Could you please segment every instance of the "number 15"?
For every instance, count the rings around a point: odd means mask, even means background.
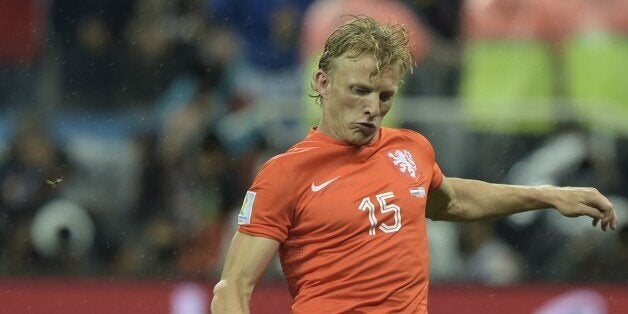
[[[401,227],[401,214],[400,207],[394,204],[388,204],[387,200],[394,198],[393,192],[384,192],[386,193],[377,194],[375,197],[379,203],[380,211],[383,214],[390,212],[394,212],[394,225],[388,225],[384,223],[379,223],[379,229],[385,233],[390,233],[397,232]],[[375,235],[378,222],[375,213],[375,206],[371,200],[371,197],[364,197],[359,205],[359,209],[363,211],[368,211],[368,217],[371,225],[369,231],[369,235]]]

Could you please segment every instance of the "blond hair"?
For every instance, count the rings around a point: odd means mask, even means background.
[[[375,60],[376,68],[371,77],[377,75],[383,67],[398,66],[402,78],[407,72],[411,72],[414,65],[408,46],[409,41],[407,32],[401,24],[382,24],[369,16],[354,16],[353,20],[337,28],[326,40],[323,53],[320,58],[318,68],[328,73],[332,74],[335,68],[334,60],[346,54],[351,58],[357,58],[366,53],[372,54]],[[312,92],[309,96],[315,98],[315,102],[320,105],[322,97],[315,87],[315,83],[311,83]]]

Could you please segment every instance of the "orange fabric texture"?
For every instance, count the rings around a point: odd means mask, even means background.
[[[256,194],[250,204],[250,219],[242,221],[238,230],[245,234],[271,238],[280,242],[280,257],[283,270],[293,298],[292,313],[335,313],[357,311],[368,313],[418,313],[427,311],[428,274],[428,243],[425,226],[425,211],[427,193],[441,185],[443,176],[435,160],[433,148],[423,136],[413,131],[382,128],[374,143],[358,148],[336,140],[313,129],[306,138],[286,152],[271,159],[263,166],[249,191]]]

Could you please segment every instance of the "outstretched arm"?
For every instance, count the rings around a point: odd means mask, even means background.
[[[277,251],[280,243],[269,238],[251,236],[240,232],[236,232],[228,251],[221,279],[214,288],[214,294],[211,306],[212,313],[249,313],[249,305],[252,292],[256,284]]]
[[[482,181],[456,178],[445,178],[440,187],[429,194],[428,199],[426,217],[435,220],[458,221],[478,221],[498,218],[520,212],[546,208],[555,208],[564,216],[569,217],[588,216],[592,218],[594,227],[601,221],[601,227],[605,232],[608,226],[615,230],[617,223],[617,217],[610,201],[594,188],[559,187],[551,186],[523,186],[487,183]]]

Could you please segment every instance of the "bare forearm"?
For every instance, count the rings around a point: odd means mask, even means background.
[[[608,227],[615,229],[617,225],[617,217],[612,203],[595,188],[585,187],[525,186],[494,184],[480,181],[456,178],[444,178],[441,186],[431,192],[428,198],[426,217],[434,220],[457,221],[478,221],[498,218],[521,212],[546,208],[554,208],[564,216],[569,217],[587,216],[592,218],[595,227],[599,222],[602,230],[606,231]]]
[[[213,313],[249,313],[249,305],[252,293],[256,284],[277,250],[279,245],[277,241],[267,238],[251,236],[238,232],[236,232],[228,251],[221,279],[215,287],[211,308]]]
[[[467,221],[489,220],[502,217],[516,213],[533,210],[553,207],[554,201],[552,200],[558,196],[557,192],[559,188],[547,186],[542,186],[538,187],[496,184],[489,183],[481,181],[455,178],[450,178],[450,183],[454,191],[456,201],[451,205],[455,207],[448,210],[456,215],[456,220]]]
[[[243,288],[235,283],[226,280],[222,280],[214,287],[214,294],[211,306],[212,313],[249,313],[249,306],[251,294],[253,289],[244,289],[250,292],[243,291]]]

